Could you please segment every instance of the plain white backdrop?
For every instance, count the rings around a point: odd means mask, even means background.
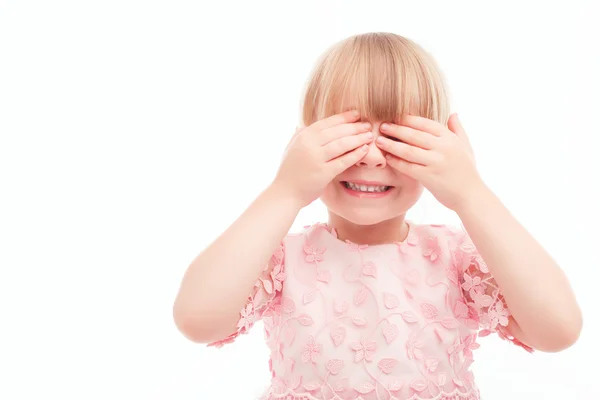
[[[349,35],[369,31],[394,31],[417,41],[435,56],[447,77],[456,110],[472,139],[481,175],[520,220],[558,260],[570,278],[584,312],[585,326],[579,343],[561,354],[529,354],[493,338],[484,338],[473,368],[484,399],[598,399],[599,320],[600,134],[600,41],[599,8],[595,1],[497,2],[453,1],[133,1],[20,1],[0,1],[0,399],[246,400],[256,398],[268,384],[268,355],[261,324],[221,351],[188,342],[175,328],[170,311],[182,274],[193,258],[236,218],[274,176],[282,152],[298,121],[301,91],[316,57],[331,43]],[[426,195],[410,216],[417,221],[454,222],[455,216]],[[300,213],[293,229],[325,219],[325,208],[318,201]]]

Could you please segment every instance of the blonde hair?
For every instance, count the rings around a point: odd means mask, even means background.
[[[302,122],[306,127],[316,121],[352,108],[358,108],[364,121],[383,121],[394,122],[403,114],[419,115],[445,124],[449,116],[449,100],[448,91],[442,74],[433,58],[415,42],[396,34],[381,32],[375,32],[352,36],[335,44],[324,53],[309,77],[304,96],[302,107]]]

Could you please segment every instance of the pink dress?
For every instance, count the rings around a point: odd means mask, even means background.
[[[532,352],[530,348],[509,335],[505,328],[510,314],[502,295],[488,269],[464,230],[444,225],[418,225],[409,221],[409,236],[403,242],[366,246],[338,239],[335,231],[323,223],[307,227],[299,234],[286,236],[264,270],[240,315],[238,329],[227,338],[208,345],[220,347],[249,330],[261,318],[265,328],[265,340],[271,351],[269,365],[273,378],[262,399],[311,400],[344,400],[348,399],[377,400],[429,399],[444,400],[472,400],[481,398],[470,369],[477,337],[493,333]]]

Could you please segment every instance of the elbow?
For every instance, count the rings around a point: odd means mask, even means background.
[[[578,317],[561,324],[552,330],[550,334],[544,335],[545,337],[537,347],[541,351],[549,353],[557,353],[565,350],[573,346],[578,341],[581,334],[583,322],[580,314]]]
[[[210,334],[206,328],[207,324],[204,324],[198,316],[194,316],[189,313],[174,307],[173,312],[173,319],[176,327],[181,334],[187,339],[194,343],[201,344],[210,342]]]
[[[573,321],[569,323],[561,330],[560,339],[559,343],[557,347],[557,351],[561,351],[571,347],[579,340],[583,326],[583,319],[580,313]]]
[[[173,320],[176,327],[181,334],[187,339],[196,344],[206,344],[221,340],[229,334],[225,328],[228,324],[224,323],[223,318],[217,318],[214,312],[198,310],[193,310],[181,305],[176,302],[173,307]]]
[[[178,331],[186,338],[194,343],[206,343],[208,340],[206,333],[206,329],[204,329],[205,324],[202,323],[201,314],[194,313],[188,308],[176,301],[173,306],[172,315],[174,323]]]

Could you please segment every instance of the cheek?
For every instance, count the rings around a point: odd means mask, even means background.
[[[396,176],[395,182],[397,182],[397,186],[400,187],[407,189],[412,188],[416,188],[420,186],[422,186],[419,181],[412,178],[407,175],[400,174]]]
[[[344,202],[344,189],[338,180],[334,180],[327,185],[324,189],[320,197],[320,199],[327,207],[332,209],[336,209],[341,206]]]
[[[336,180],[335,180],[331,182],[324,188],[321,198],[322,197],[331,199],[335,197],[337,192],[341,189],[340,183]]]

